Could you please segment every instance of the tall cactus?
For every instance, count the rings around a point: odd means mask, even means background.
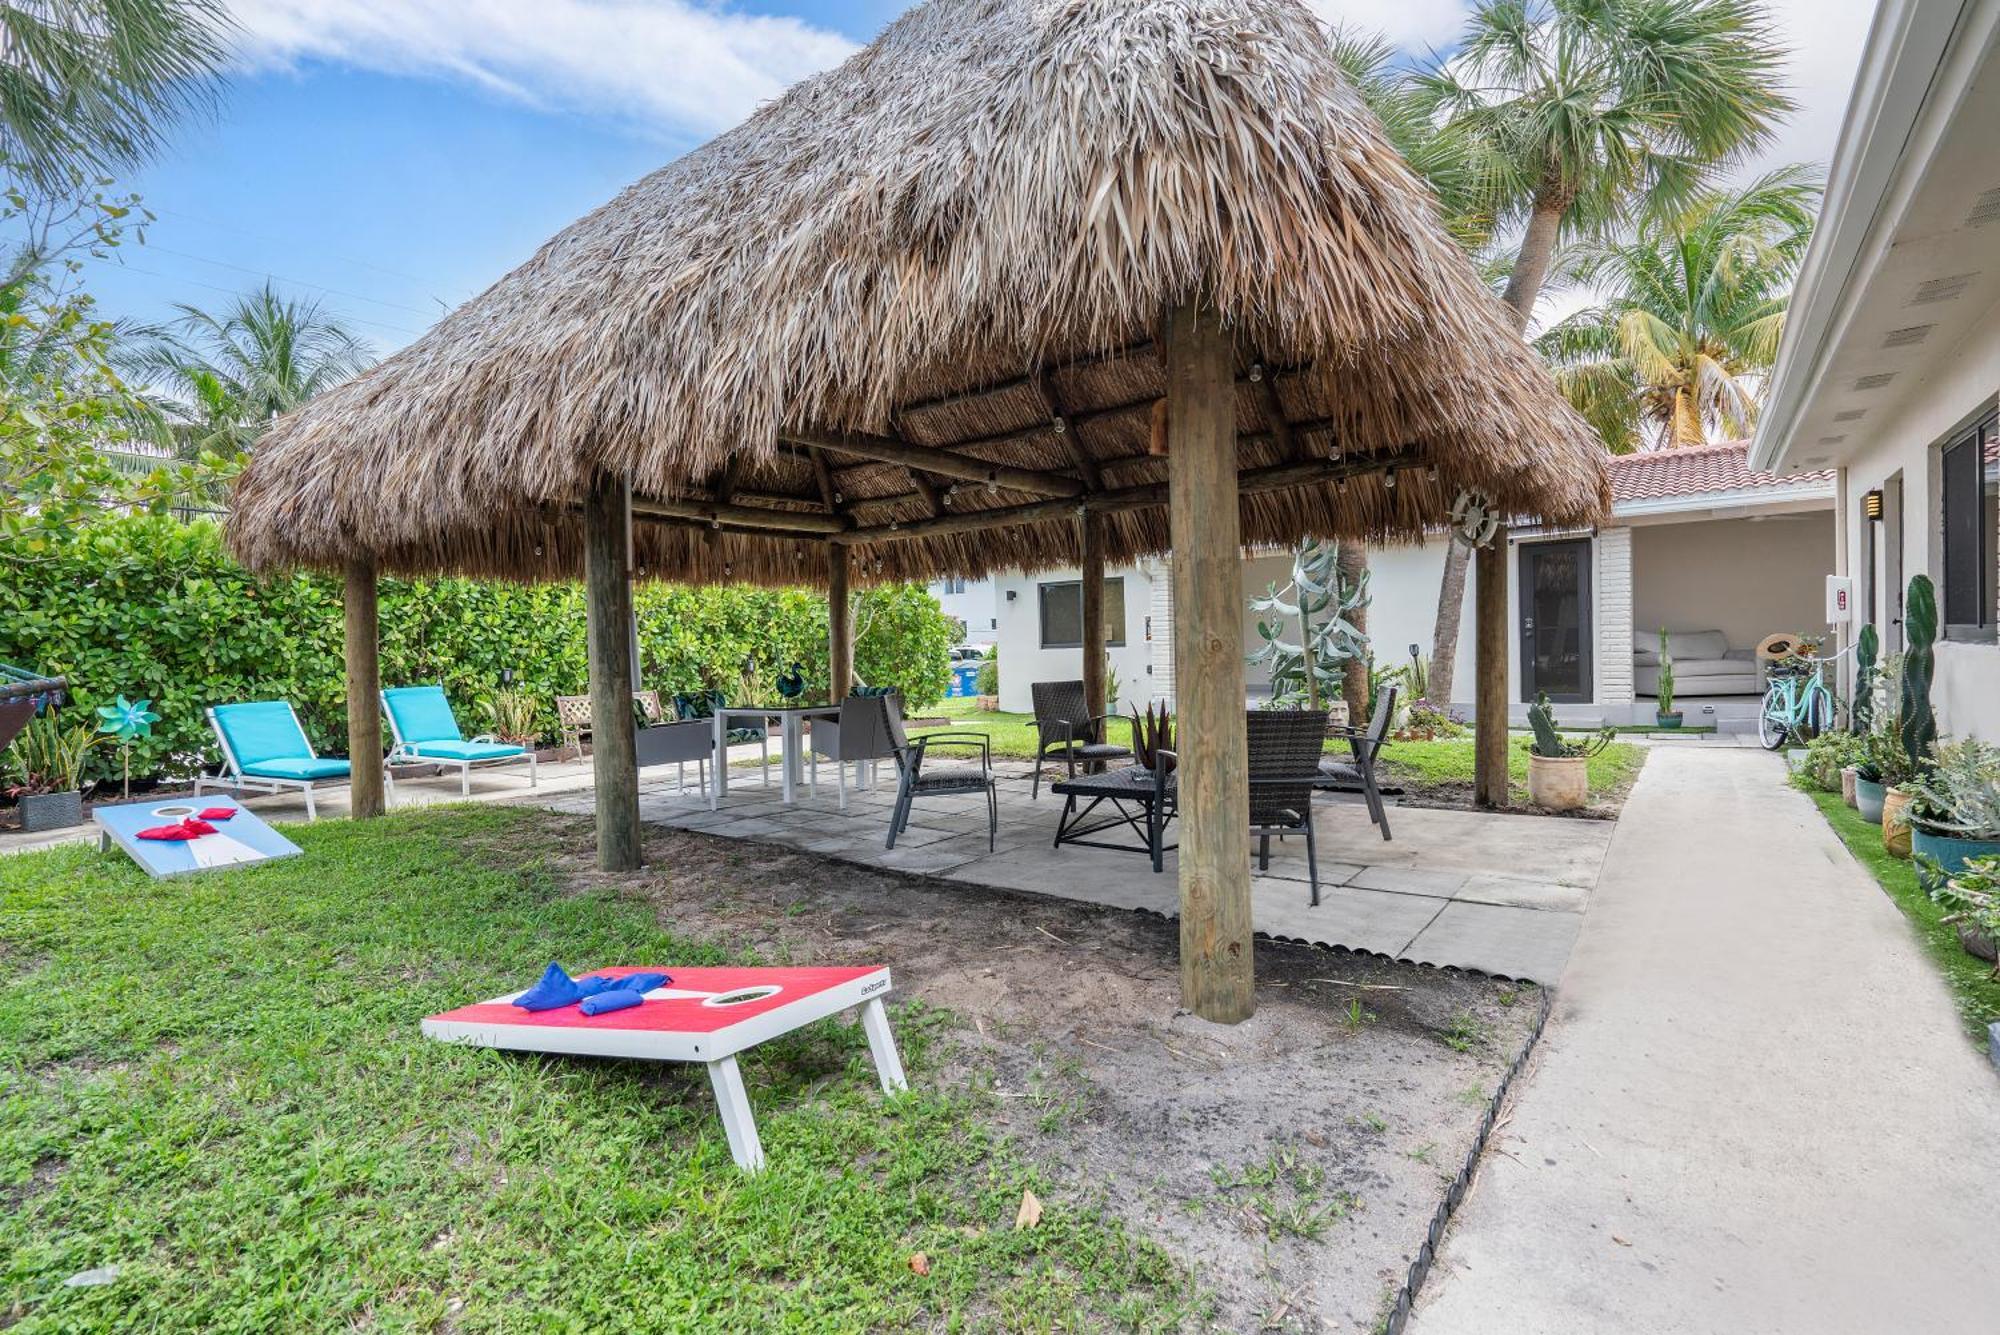
[[[1856,677],[1851,715],[1852,732],[1863,736],[1873,729],[1873,699],[1876,665],[1879,653],[1879,635],[1873,622],[1863,625],[1858,635],[1856,651]]]
[[[1927,575],[1920,574],[1910,579],[1905,606],[1905,633],[1907,644],[1902,675],[1900,739],[1913,771],[1920,771],[1927,761],[1936,738],[1936,724],[1929,697],[1934,675],[1934,645],[1939,624],[1934,584]]]

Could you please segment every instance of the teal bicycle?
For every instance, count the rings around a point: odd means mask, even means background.
[[[1758,724],[1759,739],[1764,748],[1775,752],[1790,741],[1801,745],[1834,727],[1836,708],[1834,697],[1825,680],[1825,668],[1840,657],[1818,658],[1794,653],[1772,664],[1769,683],[1762,701]]]

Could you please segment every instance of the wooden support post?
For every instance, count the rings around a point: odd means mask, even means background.
[[[627,567],[628,529],[625,489],[617,479],[599,477],[585,502],[583,515],[589,681],[592,706],[592,750],[599,868],[606,871],[630,871],[642,865],[634,730],[632,664],[632,594]]]
[[[345,572],[345,660],[350,768],[351,815],[357,820],[381,816],[385,806],[380,688],[377,583],[375,565],[366,557],[348,561]]]
[[[1173,577],[1178,759],[1180,942],[1183,1005],[1203,1019],[1239,1023],[1255,1010],[1251,899],[1243,616],[1233,354],[1218,313],[1206,302],[1191,299],[1172,310],[1166,319],[1167,424]]]
[[[1507,534],[1503,525],[1486,546],[1477,549],[1475,559],[1475,751],[1474,804],[1488,808],[1505,806],[1508,801],[1508,740],[1509,692]]]
[[[1086,703],[1092,716],[1106,711],[1107,673],[1106,645],[1108,639],[1105,619],[1105,540],[1103,515],[1087,512],[1079,521],[1082,531],[1081,592],[1082,628],[1082,678]]]
[[[836,705],[847,696],[852,684],[853,651],[849,591],[850,556],[846,547],[830,543],[826,549],[828,565],[829,649],[829,702]]]

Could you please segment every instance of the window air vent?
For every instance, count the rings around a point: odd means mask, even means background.
[[[1853,389],[1857,391],[1869,391],[1881,388],[1890,383],[1895,378],[1896,372],[1876,373],[1862,376],[1856,379],[1853,384]]]
[[[1932,324],[1925,324],[1892,330],[1885,336],[1882,346],[1886,348],[1897,348],[1914,346],[1924,341],[1936,326]]]
[[[1910,303],[1914,305],[1933,304],[1951,301],[1963,296],[1978,276],[1977,271],[1924,281],[1918,285]]]
[[[1967,225],[1975,227],[2000,222],[2000,186],[1986,191],[1979,195],[1966,219]]]
[[[1866,415],[1866,409],[1855,409],[1841,411],[1834,414],[1833,421],[1837,423],[1844,423],[1857,421]]]
[[[1825,465],[1828,461],[1828,456],[1824,455],[1813,455],[1803,459],[1803,464],[1809,467],[1819,467]]]
[[[1844,442],[1847,438],[1846,434],[1838,434],[1819,437],[1816,443],[1823,445],[1836,445]]]

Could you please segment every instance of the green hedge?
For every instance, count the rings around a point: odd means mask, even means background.
[[[102,520],[37,553],[0,544],[0,660],[68,676],[76,708],[93,708],[119,695],[150,699],[161,720],[133,752],[133,774],[183,773],[212,751],[203,705],[271,697],[295,704],[316,746],[331,754],[345,754],[342,600],[337,580],[306,573],[256,579],[227,556],[216,525],[133,515]],[[555,735],[554,696],[586,691],[585,606],[579,586],[384,579],[380,593],[383,680],[389,684],[442,681],[469,732],[487,726],[481,702],[511,670],[513,686],[541,700],[544,735]],[[636,595],[645,685],[667,692],[710,687],[741,695],[746,656],[766,686],[793,660],[803,665],[812,689],[824,694],[827,675],[827,604],[817,591],[642,585]],[[951,623],[922,587],[894,586],[868,591],[857,610],[856,672],[866,681],[897,686],[918,709],[933,705],[947,689]],[[106,751],[96,772],[114,773],[116,760]]]

